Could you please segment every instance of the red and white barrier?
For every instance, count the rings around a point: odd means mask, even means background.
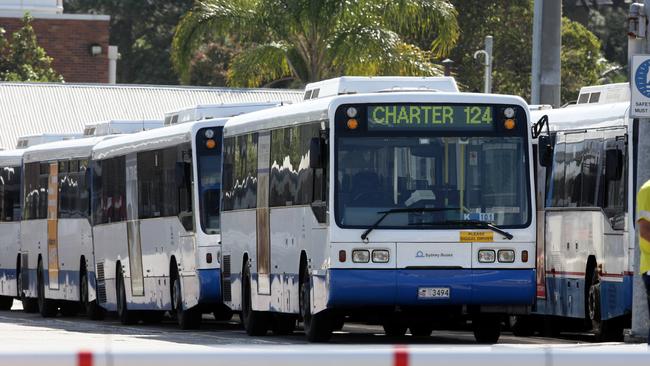
[[[219,366],[369,366],[432,366],[436,365],[467,366],[617,366],[650,366],[650,347],[646,345],[623,345],[619,344],[599,345],[509,345],[481,346],[413,346],[289,345],[257,346],[244,347],[238,346],[198,347],[191,345],[192,351],[184,350],[181,344],[175,344],[169,349],[158,351],[137,350],[133,347],[114,347],[109,350],[83,350],[74,352],[61,350],[0,350],[0,365],[25,366]]]

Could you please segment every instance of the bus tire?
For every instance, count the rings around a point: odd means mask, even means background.
[[[623,326],[621,320],[616,318],[605,320],[602,319],[601,296],[601,283],[600,278],[596,270],[593,270],[592,276],[588,293],[588,303],[587,316],[591,322],[592,330],[597,342],[610,341],[617,341],[623,339]]]
[[[472,323],[473,331],[475,339],[478,343],[485,344],[492,344],[497,343],[501,333],[501,320],[498,316],[490,315],[478,315],[473,318]]]
[[[37,277],[38,299],[37,297],[39,311],[42,317],[47,318],[56,316],[58,311],[57,307],[57,303],[53,300],[45,298],[45,286],[42,261],[40,259],[38,263],[37,273]]]
[[[179,327],[184,330],[198,329],[200,326],[202,315],[197,308],[185,309],[183,307],[182,289],[180,277],[177,273],[174,277],[172,288],[172,304],[174,313],[176,316]]]
[[[297,321],[295,316],[290,314],[286,314],[276,313],[273,317],[272,327],[272,331],[274,335],[289,335],[293,333],[296,327],[296,323]]]
[[[303,322],[304,331],[307,339],[310,342],[328,342],[332,335],[332,326],[329,315],[328,310],[324,310],[318,313],[314,314],[311,313],[311,305],[310,301],[311,286],[309,272],[305,269],[303,272],[303,277],[300,286],[300,309]]]
[[[241,319],[246,333],[251,336],[262,336],[266,335],[268,328],[267,315],[263,312],[252,310],[251,285],[251,278],[249,266],[245,264],[242,276],[242,308]]]
[[[6,311],[11,309],[11,308],[13,304],[13,297],[4,296],[0,296],[0,310]]]
[[[401,337],[405,335],[407,331],[408,328],[406,324],[404,324],[394,321],[390,321],[382,324],[383,329],[386,336],[391,337]]]
[[[137,320],[133,311],[128,310],[125,287],[123,275],[122,271],[118,269],[116,285],[117,309],[118,317],[122,325],[130,325],[135,324]]]
[[[102,308],[98,304],[97,300],[89,301],[89,281],[88,276],[85,270],[82,273],[80,283],[80,296],[81,308],[85,311],[85,315],[92,320],[100,320],[104,319],[105,314]]]

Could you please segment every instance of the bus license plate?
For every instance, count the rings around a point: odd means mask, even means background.
[[[418,289],[418,299],[446,299],[450,298],[450,289],[447,287],[422,287]]]

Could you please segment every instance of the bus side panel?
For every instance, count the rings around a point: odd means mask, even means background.
[[[21,232],[20,234],[21,252],[27,254],[28,264],[22,263],[22,271],[28,271],[27,275],[29,283],[25,292],[26,296],[32,298],[37,298],[37,276],[38,258],[40,254],[42,259],[44,282],[49,284],[49,279],[47,270],[48,266],[47,249],[47,219],[39,219],[37,220],[31,220],[21,221]],[[45,296],[49,298],[49,287],[45,285]]]
[[[326,230],[314,230],[320,228],[309,206],[295,206],[291,207],[279,207],[271,209],[271,236],[272,302],[269,310],[280,312],[298,314],[299,310],[300,257],[302,248],[304,249],[310,262],[312,269],[322,269],[326,263],[325,259],[328,253]]]
[[[8,222],[0,223],[0,295],[5,296],[17,296],[17,285],[16,272],[17,258],[20,248],[19,242],[20,236],[20,222]]]
[[[132,295],[130,303],[138,304],[137,309],[160,310],[171,310],[171,294],[169,280],[171,257],[175,256],[177,264],[181,266],[180,271],[181,275],[185,270],[182,266],[179,248],[180,233],[186,233],[177,217],[165,217],[140,220],[140,227],[142,258],[142,267],[144,275],[144,289],[143,296],[136,296],[135,291]],[[193,305],[197,304],[195,299]]]
[[[244,253],[250,257],[252,288],[256,288],[255,277],[256,264],[255,260],[256,246],[256,209],[248,209],[250,210],[232,211],[223,212],[221,218],[223,256],[229,255],[231,259],[231,301],[226,303],[230,308],[236,311],[241,310],[241,293],[242,285],[241,281]],[[255,304],[256,296],[256,291],[251,291],[252,295],[253,304]]]
[[[104,278],[98,275],[97,280],[98,289],[105,291],[105,299],[99,298],[99,303],[108,310],[113,311],[117,309],[116,290],[116,264],[119,260],[124,271],[125,281],[128,289],[126,293],[128,300],[130,297],[130,283],[127,279],[130,275],[128,259],[127,236],[126,221],[116,223],[93,226],[95,258],[95,266],[103,266]],[[102,271],[97,271],[98,274]]]
[[[87,259],[92,259],[92,238],[90,222],[86,219],[58,219],[58,250],[60,287],[57,298],[66,300],[79,301],[80,290],[79,286],[80,282],[80,260],[83,255]],[[94,277],[94,270],[92,267],[87,269],[91,279]],[[91,280],[89,289],[93,295],[94,300],[94,285]]]

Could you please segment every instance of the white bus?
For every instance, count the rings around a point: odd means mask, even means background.
[[[109,120],[107,121],[103,121],[91,123],[87,123],[84,128],[84,136],[102,136],[118,134],[133,133],[163,127],[163,120]]]
[[[537,180],[539,205],[538,288],[534,317],[521,317],[516,329],[522,335],[531,333],[535,327],[544,324],[546,331],[555,332],[577,327],[591,329],[599,340],[622,339],[624,325],[629,324],[632,304],[632,282],[635,245],[634,212],[634,172],[637,158],[634,122],[629,116],[629,88],[626,83],[582,88],[579,99],[583,103],[559,109],[531,111],[533,120],[547,115],[550,129],[542,129],[539,139],[540,154]]]
[[[101,318],[104,314],[97,305],[94,284],[95,280],[92,230],[90,218],[90,184],[89,163],[93,146],[107,137],[92,137],[37,145],[26,149],[23,156],[23,212],[20,230],[20,254],[18,270],[27,304],[37,299],[38,311],[45,317],[55,316],[60,312],[65,315],[74,315],[80,311],[80,302],[90,318]]]
[[[208,119],[222,118],[231,117],[237,115],[266,109],[291,102],[277,102],[272,102],[241,103],[225,104],[211,104],[197,105],[170,112],[165,113],[164,125],[166,126]]]
[[[17,276],[19,245],[21,209],[21,186],[22,158],[24,150],[9,150],[0,152],[0,310],[11,310],[14,298],[20,298],[22,294],[18,291]]]
[[[308,341],[324,341],[347,320],[358,320],[382,324],[388,335],[404,335],[408,327],[413,335],[428,336],[441,320],[471,317],[476,339],[481,342],[496,342],[500,335],[500,323],[504,315],[529,312],[535,297],[535,250],[536,218],[528,107],[522,99],[514,96],[459,93],[452,78],[367,78],[345,77],[308,85],[304,102],[232,118],[225,126],[222,209],[222,272],[225,304],[239,312],[248,335],[261,335],[271,328],[275,334],[291,333],[301,318]]]
[[[93,151],[94,188],[93,193],[94,233],[99,302],[106,310],[117,311],[122,324],[134,323],[144,315],[150,320],[161,318],[165,311],[172,311],[182,329],[196,328],[200,325],[202,314],[212,312],[217,319],[229,319],[233,313],[222,302],[220,265],[218,261],[220,249],[220,211],[222,130],[228,118],[219,118],[171,125],[160,129],[120,137],[98,144]],[[259,110],[259,104],[238,104],[233,107],[229,105],[221,105],[227,115],[238,114],[251,106]]]

